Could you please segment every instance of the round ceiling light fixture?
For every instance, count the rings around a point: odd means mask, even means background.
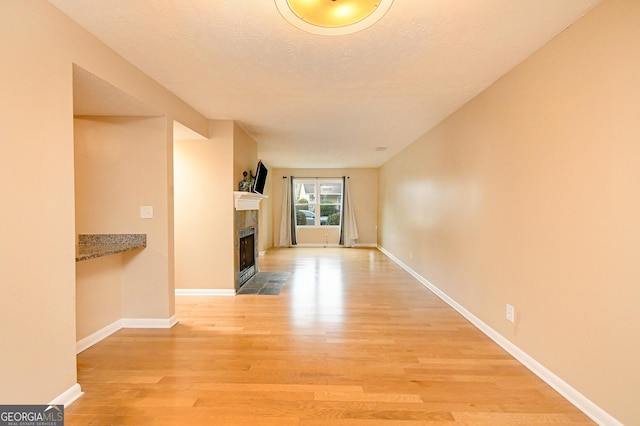
[[[274,0],[281,15],[290,23],[300,29],[314,34],[325,35],[342,35],[354,33],[369,27],[381,19],[391,6],[393,0]]]

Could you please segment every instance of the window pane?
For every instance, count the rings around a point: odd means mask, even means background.
[[[297,226],[339,226],[341,219],[342,197],[342,182],[334,180],[320,180],[294,179],[294,192],[296,219]]]
[[[320,226],[339,226],[341,218],[342,192],[342,182],[321,182],[319,186],[320,196]]]
[[[320,185],[320,193],[323,194],[334,194],[341,195],[342,193],[342,183],[340,182],[321,182]]]
[[[315,183],[295,182],[294,187],[296,218],[296,224],[299,226],[315,226],[315,206],[316,194]]]

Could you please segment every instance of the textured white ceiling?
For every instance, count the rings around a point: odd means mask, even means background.
[[[236,119],[258,142],[260,157],[274,167],[371,167],[379,166],[496,80],[597,4],[601,0],[395,0],[388,13],[374,27],[346,36],[320,36],[306,33],[285,22],[272,0],[50,0],[53,4],[147,74],[210,119]],[[380,146],[389,147],[384,151],[375,151]]]

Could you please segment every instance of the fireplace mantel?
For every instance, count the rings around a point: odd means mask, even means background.
[[[237,211],[250,210],[258,210],[260,202],[263,199],[268,197],[266,196],[254,193],[242,191],[234,191],[235,204],[235,208]]]

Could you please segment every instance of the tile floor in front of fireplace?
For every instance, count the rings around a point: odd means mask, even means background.
[[[241,295],[252,294],[267,295],[279,295],[289,276],[289,272],[258,272],[244,284],[243,284],[236,294]]]

